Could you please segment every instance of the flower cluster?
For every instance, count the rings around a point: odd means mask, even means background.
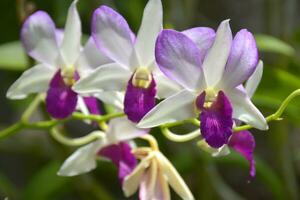
[[[29,56],[36,60],[37,64],[23,73],[20,78],[8,89],[7,97],[13,99],[22,99],[33,93],[46,94],[44,98],[49,115],[53,118],[53,124],[61,120],[80,115],[88,123],[94,120],[100,122],[110,120],[108,124],[99,123],[99,130],[88,134],[94,138],[86,142],[65,161],[57,175],[72,176],[88,172],[95,168],[98,157],[113,162],[118,169],[118,176],[125,195],[130,197],[139,189],[139,199],[144,200],[166,200],[171,199],[169,185],[182,199],[189,200],[195,199],[184,181],[168,159],[160,151],[155,138],[149,133],[152,127],[160,127],[163,133],[171,140],[181,142],[199,138],[198,146],[214,156],[227,155],[232,148],[246,158],[250,164],[250,176],[255,177],[255,162],[253,156],[256,141],[248,129],[253,127],[262,130],[268,130],[267,120],[277,119],[282,112],[266,119],[250,100],[254,93],[262,77],[263,63],[259,58],[256,43],[252,33],[245,29],[239,30],[233,38],[228,19],[222,21],[216,31],[207,27],[197,27],[182,31],[163,29],[163,13],[161,0],[149,0],[145,8],[140,28],[137,34],[133,33],[125,19],[113,9],[102,5],[94,11],[91,23],[91,36],[83,47],[81,43],[81,24],[75,1],[70,6],[64,29],[58,29],[48,14],[39,10],[27,18],[21,30],[21,40]],[[200,128],[184,135],[177,135],[168,128],[190,122]],[[102,115],[97,103],[99,100],[114,107],[115,111],[122,114]],[[137,146],[133,141],[139,138],[149,142],[149,147]]]

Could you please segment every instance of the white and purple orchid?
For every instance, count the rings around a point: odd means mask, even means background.
[[[228,144],[226,144],[221,147],[216,149],[211,147],[203,140],[201,140],[198,144],[201,148],[209,152],[214,156],[223,156],[229,154],[230,152],[228,147],[232,148],[243,156],[248,160],[250,167],[249,173],[251,177],[254,177],[256,173],[255,162],[253,154],[254,153],[255,145],[255,138],[249,131],[245,130],[239,132],[233,133],[229,140]],[[263,69],[263,62],[261,61],[260,60],[255,71],[250,77],[247,81],[245,85],[245,89],[249,98],[251,98],[256,90],[259,84],[262,77]],[[237,122],[238,125],[241,122]]]
[[[136,37],[123,17],[112,9],[106,6],[102,6],[95,10],[92,21],[92,35],[98,48],[102,50],[107,56],[115,62],[98,68],[89,76],[82,79],[74,86],[74,90],[79,93],[86,94],[98,93],[104,91],[125,91],[124,104],[124,111],[130,120],[134,122],[139,122],[144,115],[155,106],[155,96],[165,97],[170,95],[179,90],[179,86],[173,83],[165,77],[156,67],[154,55],[155,42],[158,35],[162,28],[162,6],[160,0],[150,0],[145,8],[140,29]]]
[[[93,39],[89,39],[84,48],[81,47],[81,21],[76,6],[78,0],[75,0],[71,5],[68,12],[67,21],[64,30],[57,29],[50,16],[45,11],[38,11],[31,15],[24,23],[21,32],[21,37],[23,45],[29,56],[36,60],[38,64],[27,70],[20,77],[9,89],[7,93],[7,97],[13,99],[24,99],[28,94],[35,93],[43,93],[47,92],[46,101],[47,110],[52,117],[60,119],[68,117],[75,110],[77,106],[81,107],[86,105],[91,113],[100,114],[97,108],[96,99],[92,97],[84,98],[78,98],[78,94],[71,88],[74,84],[79,79],[85,76],[94,68],[106,63],[111,62],[111,60],[101,53],[94,44]]]
[[[229,138],[232,134],[233,120],[236,119],[251,125],[256,128],[266,130],[268,126],[265,119],[258,109],[253,105],[242,84],[248,79],[255,70],[258,63],[258,53],[254,37],[250,32],[245,29],[240,30],[233,39],[229,24],[229,20],[225,20],[220,25],[216,33],[211,29],[207,28],[195,28],[182,32],[178,32],[174,30],[163,30],[158,37],[155,51],[156,61],[162,72],[171,79],[175,81],[184,88],[179,92],[161,102],[148,113],[144,117],[137,126],[144,128],[148,128],[158,126],[165,123],[173,122],[190,118],[194,118],[198,115],[201,122],[200,128],[201,134],[211,147],[218,148],[228,143]]]
[[[131,122],[125,118],[117,118],[119,119],[114,119],[109,122],[108,129],[106,132],[98,131],[97,135],[98,134],[102,135],[102,138],[96,141],[82,147],[78,149],[67,159],[59,170],[58,175],[63,176],[73,176],[88,172],[96,168],[97,164],[97,158],[102,158],[111,160],[117,167],[120,173],[118,174],[120,182],[123,183],[124,177],[131,173],[131,172],[136,166],[137,162],[135,156],[131,152],[131,140],[140,136],[147,134],[148,130],[144,129],[139,129]]]

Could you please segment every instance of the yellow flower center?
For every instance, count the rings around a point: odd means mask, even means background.
[[[205,94],[206,92],[204,107],[209,108],[215,100],[217,96],[217,93],[215,89],[211,87],[208,87],[210,88],[205,89]]]
[[[136,87],[147,89],[150,85],[152,80],[152,76],[150,71],[147,68],[143,67],[139,67],[135,72],[132,79],[132,84]]]
[[[72,65],[68,66],[64,66],[62,70],[61,71],[61,76],[62,76],[64,81],[66,85],[71,86],[75,84],[76,80],[74,79],[75,71],[75,67]]]

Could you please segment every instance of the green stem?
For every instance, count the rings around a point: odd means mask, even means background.
[[[30,115],[32,109],[28,109],[24,112],[28,112],[27,113],[24,118],[17,123],[1,131],[0,132],[0,139],[2,139],[9,136],[14,134],[24,129],[48,130],[54,127],[71,119],[87,120],[85,119],[96,121],[100,123],[108,120],[111,119],[124,116],[124,113],[117,113],[100,116],[98,115],[86,115],[81,113],[75,112],[74,113],[71,117],[63,120],[53,120],[43,121],[32,123],[28,123],[27,120]],[[36,103],[33,104],[36,105]]]
[[[187,124],[185,123],[190,123],[196,126],[200,126],[200,124],[199,120],[198,120],[194,118],[189,118],[191,119],[185,119],[187,120],[173,122],[164,124],[159,127],[164,128],[168,128],[172,127]]]
[[[44,95],[37,95],[35,98],[30,104],[27,109],[26,109],[21,117],[21,121],[25,122],[29,121],[30,118],[32,114],[36,109],[39,105],[42,100],[43,96]]]
[[[184,142],[189,141],[200,136],[200,131],[201,130],[197,129],[187,134],[183,135],[178,135],[172,132],[167,128],[165,127],[161,127],[161,131],[164,135],[167,138],[172,141],[177,142]]]
[[[116,113],[104,115],[100,116],[102,115],[91,115],[93,114],[87,115],[82,113],[76,112],[74,112],[72,116],[72,119],[85,120],[90,120],[100,122],[106,121],[110,119],[126,116],[125,115],[124,113]]]
[[[73,139],[74,138],[69,138],[61,134],[57,128],[55,127],[51,129],[50,132],[51,135],[54,139],[62,144],[69,146],[81,146],[85,144],[87,144],[95,140],[105,137],[105,133],[104,133],[100,131],[95,131],[85,136]]]
[[[282,120],[281,116],[287,107],[290,102],[296,97],[300,95],[300,89],[298,89],[293,92],[282,102],[280,106],[275,113],[272,114],[265,118],[267,122],[273,121],[276,120]],[[255,127],[248,125],[241,125],[243,126],[234,127],[233,130],[235,132],[243,131],[244,130],[248,130]]]

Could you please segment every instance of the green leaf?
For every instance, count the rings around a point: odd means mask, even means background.
[[[294,48],[285,42],[279,39],[272,36],[261,34],[256,34],[255,36],[258,47],[260,51],[270,52],[273,53],[277,53],[282,54],[288,56],[292,56],[296,53],[295,52]]]
[[[64,177],[60,177],[56,174],[61,164],[55,161],[48,164],[34,175],[31,179],[24,191],[24,193],[21,198],[25,200],[30,199],[38,199],[47,200],[56,199],[55,196],[57,197],[57,195],[61,192],[63,192],[70,180],[69,178]]]
[[[17,70],[21,71],[25,69],[29,64],[29,60],[21,44],[22,43],[18,41],[14,41],[14,42],[7,43],[0,45],[0,69],[13,70]]]

